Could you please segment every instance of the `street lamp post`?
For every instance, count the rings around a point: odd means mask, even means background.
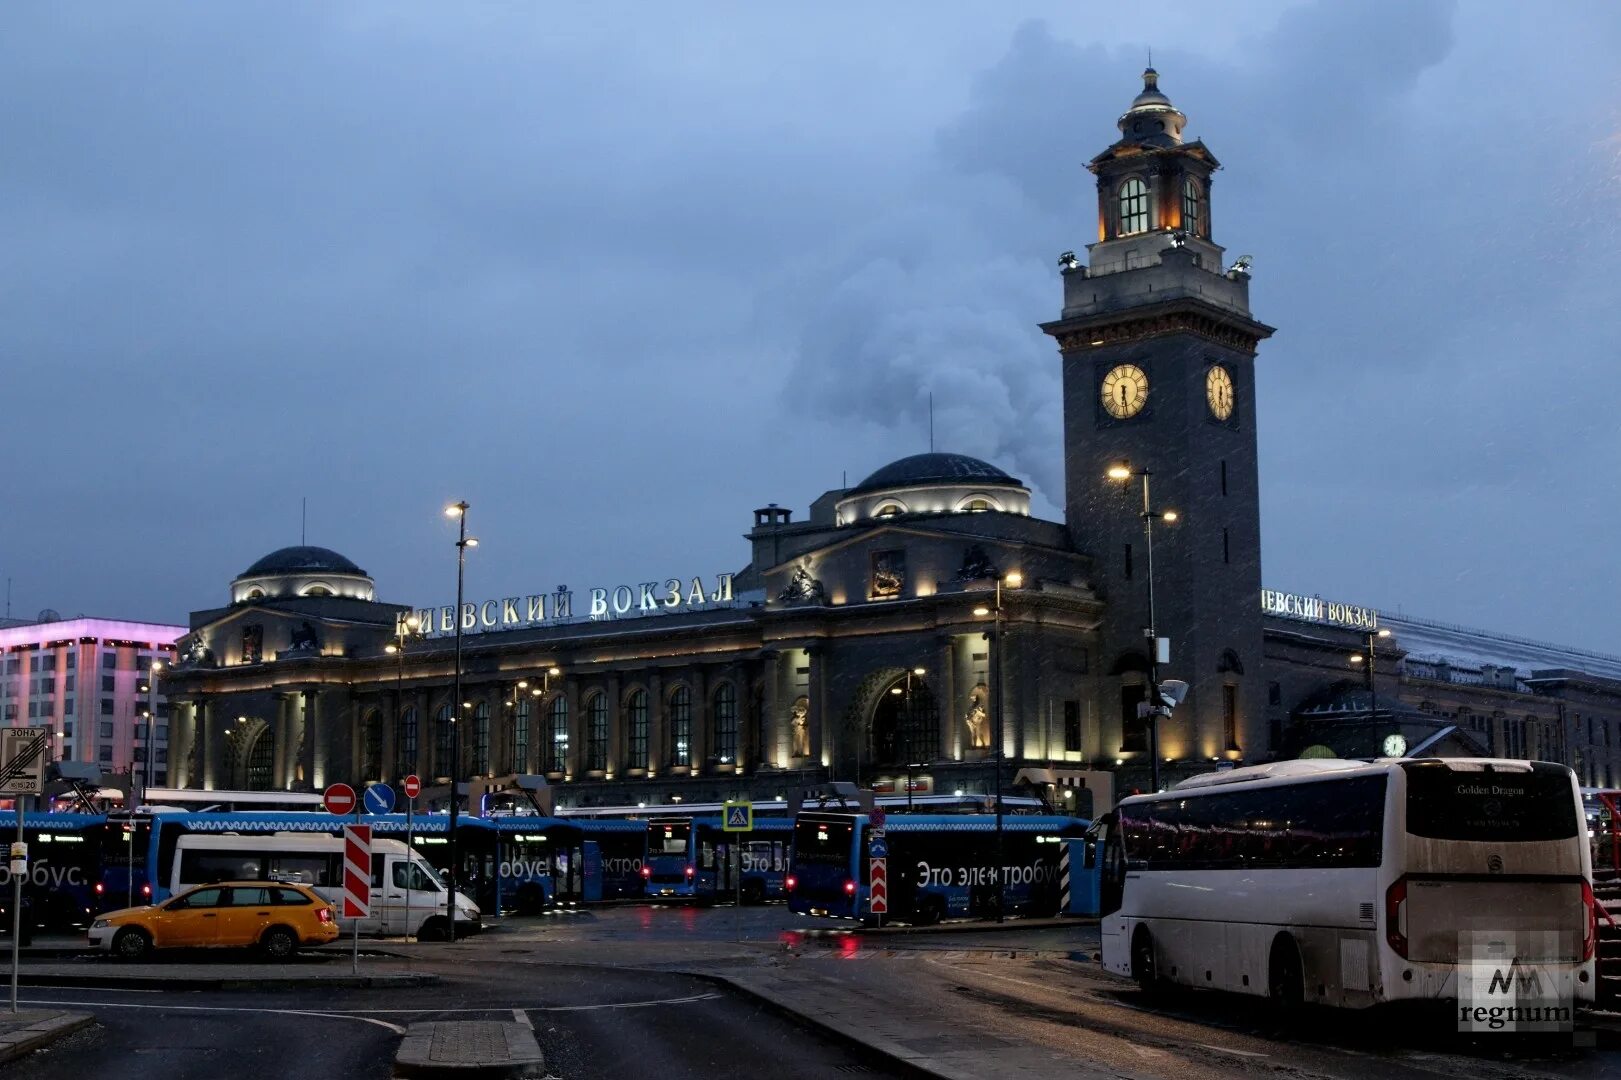
[[[903,703],[905,711],[907,736],[905,749],[906,755],[906,765],[907,809],[910,814],[914,808],[913,794],[914,770],[919,763],[913,760],[916,756],[912,738],[916,731],[915,704],[913,698],[912,680],[915,676],[921,679],[927,672],[923,667],[915,667],[907,672]]]
[[[446,940],[454,943],[458,870],[456,845],[459,808],[458,780],[461,771],[460,748],[460,714],[463,706],[462,695],[463,600],[466,549],[478,545],[477,539],[467,535],[466,520],[469,503],[461,501],[446,508],[445,515],[458,518],[457,567],[453,692],[451,717],[450,762],[451,797],[447,839],[449,860]]]
[[[1016,570],[995,578],[994,603],[990,610],[981,605],[973,610],[978,617],[992,616],[993,626],[990,636],[990,650],[989,690],[992,706],[993,754],[995,805],[995,864],[992,875],[996,886],[996,922],[1003,922],[1004,810],[1002,792],[1003,761],[1004,755],[1002,689],[1002,650],[1003,584],[1015,589],[1022,585],[1022,575]]]
[[[151,662],[147,680],[139,687],[148,693],[147,709],[144,715],[144,747],[145,760],[143,764],[143,800],[145,790],[153,786],[155,771],[155,732],[157,685],[158,676],[163,667],[163,662],[154,657]]]
[[[406,645],[419,633],[421,622],[413,613],[397,626],[394,640],[385,646],[385,652],[394,655],[397,661],[396,686],[396,698],[394,714],[394,723],[396,742],[395,752],[396,761],[388,765],[391,771],[398,769],[400,755],[397,743],[400,728],[400,722],[403,715],[403,664]],[[415,769],[416,765],[413,761],[410,768]]]
[[[531,720],[530,736],[532,741],[543,738],[547,747],[555,746],[555,735],[541,719],[541,708],[549,691],[549,678],[561,676],[561,669],[553,664],[543,673],[541,687],[530,687],[528,680],[521,680],[518,684],[519,692],[527,689],[535,700]],[[541,751],[540,771],[546,772],[553,750],[547,749]]]
[[[1367,688],[1370,696],[1370,720],[1377,723],[1377,702],[1375,678],[1375,665],[1377,641],[1391,636],[1391,631],[1385,627],[1374,631],[1370,631],[1364,635],[1366,647],[1363,654],[1352,654],[1349,661],[1355,665],[1361,665],[1364,670]]]
[[[1144,631],[1149,643],[1149,683],[1145,703],[1150,706],[1145,717],[1149,723],[1151,770],[1151,789],[1156,792],[1160,790],[1160,762],[1158,728],[1160,701],[1158,673],[1159,651],[1155,606],[1153,523],[1157,519],[1173,524],[1179,517],[1173,509],[1157,512],[1152,509],[1150,494],[1151,471],[1144,469],[1133,469],[1128,462],[1119,462],[1109,468],[1106,475],[1112,482],[1127,483],[1134,477],[1141,477],[1142,499],[1141,518],[1144,524],[1146,545],[1148,624]]]

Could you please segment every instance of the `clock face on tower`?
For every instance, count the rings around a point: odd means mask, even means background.
[[[1207,402],[1211,415],[1219,420],[1226,421],[1232,416],[1234,405],[1234,389],[1232,377],[1225,367],[1214,365],[1208,370],[1206,384]]]
[[[1140,413],[1147,401],[1149,389],[1148,378],[1142,368],[1129,364],[1121,364],[1110,370],[1103,379],[1100,390],[1100,401],[1110,416],[1116,419],[1128,419]]]

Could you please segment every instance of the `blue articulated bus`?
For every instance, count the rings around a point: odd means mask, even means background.
[[[492,909],[535,915],[559,903],[572,904],[640,897],[644,893],[642,872],[647,854],[647,825],[646,821],[565,819],[513,815],[490,820],[499,895],[490,897]]]
[[[25,814],[21,839],[28,844],[28,875],[23,882],[25,937],[35,928],[51,931],[69,930],[87,926],[97,912],[95,886],[98,882],[103,815],[54,812]],[[7,875],[0,898],[0,930],[10,933],[11,880]],[[7,845],[18,838],[14,813],[0,815],[0,844]]]
[[[997,889],[997,844],[994,818],[983,815],[894,815],[887,818],[884,839],[888,910],[879,914],[871,911],[871,826],[867,814],[804,812],[794,820],[790,868],[786,884],[791,909],[798,913],[856,920],[872,926],[889,921],[925,926],[949,918],[988,918],[998,914],[1042,916],[1057,914],[1060,896],[1059,865],[1063,839],[1083,836],[1089,822],[1076,818],[1039,815],[1004,816],[1001,859],[1003,887]]]
[[[752,832],[726,833],[720,816],[696,816],[689,818],[654,819],[648,823],[648,856],[643,872],[646,896],[656,899],[685,899],[708,903],[740,897],[745,904],[784,898],[792,824],[787,818],[755,818]]]

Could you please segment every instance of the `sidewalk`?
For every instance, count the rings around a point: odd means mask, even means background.
[[[363,962],[358,975],[351,972],[349,963],[316,965],[257,963],[179,963],[167,962],[134,964],[82,961],[67,963],[30,963],[20,968],[19,984],[31,986],[116,986],[137,989],[244,989],[277,990],[319,987],[340,988],[411,988],[437,985],[441,980],[438,974],[401,971],[395,966]]]
[[[515,1022],[452,1021],[411,1023],[395,1056],[395,1076],[421,1078],[452,1076],[472,1077],[538,1077],[544,1075],[544,1059],[531,1027]]]
[[[33,1051],[47,1046],[91,1024],[93,1020],[88,1014],[47,1010],[23,1010],[17,1013],[0,1012],[0,1065],[4,1065]]]
[[[1119,1074],[1112,1070],[1098,1070],[1054,1051],[1011,1043],[987,1031],[975,1030],[899,998],[872,993],[844,981],[823,977],[797,965],[790,969],[777,968],[721,971],[693,969],[690,973],[738,991],[842,1039],[862,1045],[916,1071],[943,1080],[1050,1080],[1055,1074],[1079,1080],[1117,1080]]]

